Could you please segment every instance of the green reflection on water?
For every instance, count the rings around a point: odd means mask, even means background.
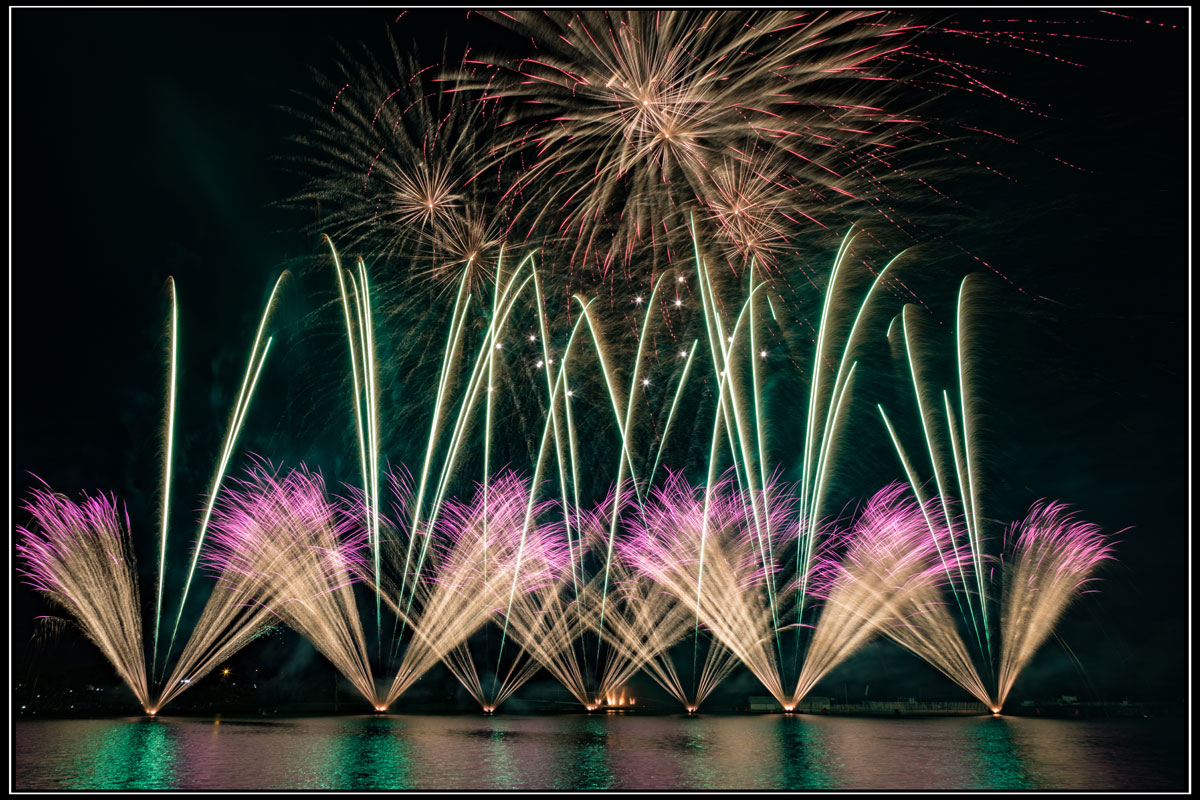
[[[681,719],[682,724],[691,728],[682,738],[680,749],[684,773],[689,777],[689,788],[702,789],[715,789],[722,788],[717,774],[713,767],[712,751],[713,747],[705,735],[706,729],[696,724],[698,720],[692,716]]]
[[[597,717],[585,717],[566,749],[566,761],[556,788],[574,790],[606,790],[612,786],[613,774],[609,756],[608,731],[605,719]]]
[[[510,722],[493,717],[485,718],[490,730],[485,746],[485,751],[488,757],[488,766],[494,781],[492,789],[510,789],[519,788],[520,774],[517,765],[509,753],[512,736],[506,729]]]
[[[830,759],[825,733],[821,725],[803,721],[799,716],[783,715],[777,720],[776,735],[779,751],[780,770],[778,779],[775,783],[777,788],[792,791],[829,789],[836,788],[831,772],[826,767]]]
[[[116,789],[176,789],[174,770],[177,758],[176,744],[171,726],[163,721],[154,719],[134,720],[118,720],[97,723],[100,727],[92,734],[81,737],[78,741],[80,752],[74,760],[75,770],[73,775],[63,780],[64,788],[109,790]]]
[[[971,788],[989,790],[1003,790],[1036,788],[1035,782],[1028,776],[1013,744],[1011,726],[1003,717],[987,717],[976,720],[969,730],[970,753],[975,757],[972,766],[975,773]]]
[[[346,790],[370,789],[387,790],[402,790],[411,788],[411,746],[399,731],[405,724],[396,718],[370,716],[343,719],[324,741],[326,766],[316,778],[314,788]]]

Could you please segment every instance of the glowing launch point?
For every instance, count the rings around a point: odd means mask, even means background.
[[[596,699],[593,704],[587,706],[588,711],[620,712],[633,710],[636,705],[635,698],[631,696],[626,696],[623,689],[618,692]]]

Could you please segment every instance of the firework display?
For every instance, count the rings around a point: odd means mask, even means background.
[[[280,276],[262,312],[180,585],[167,583],[174,458],[179,311],[172,281],[153,625],[144,623],[129,522],[109,495],[70,500],[45,488],[31,492],[16,548],[24,581],[67,611],[152,715],[256,638],[280,626],[302,635],[378,713],[396,706],[420,678],[442,663],[484,712],[494,712],[544,670],[586,711],[635,706],[626,687],[643,672],[690,714],[742,667],[789,713],[856,652],[883,636],[929,663],[969,695],[999,712],[1022,672],[1114,550],[1110,538],[1057,502],[1041,501],[997,543],[990,536],[972,310],[984,303],[986,275],[961,279],[949,342],[911,281],[923,264],[911,249],[881,257],[875,217],[912,237],[921,232],[902,209],[942,164],[922,149],[944,135],[910,89],[942,85],[992,90],[967,68],[932,56],[924,38],[939,30],[892,12],[554,11],[488,12],[488,19],[538,44],[534,53],[503,60],[473,53],[438,67],[422,65],[393,46],[394,66],[344,55],[339,67],[354,80],[322,76],[321,114],[304,111],[307,185],[292,201],[325,204],[317,264],[333,299],[311,314],[341,349],[323,379],[337,388],[354,469],[328,488],[317,463],[286,469],[255,458],[238,481],[239,440],[269,349]],[[886,453],[891,476],[872,485],[859,509],[840,478],[874,447]],[[174,662],[175,644],[198,566],[212,585],[208,601]],[[179,607],[170,637],[160,636],[165,592],[178,589]],[[828,275],[808,268],[838,235]],[[953,377],[939,371],[952,349]]]
[[[330,501],[320,478],[301,469],[281,477],[258,465],[217,504],[202,558],[219,580],[194,635],[156,698],[152,698],[136,628],[123,627],[118,648],[103,627],[139,609],[136,576],[125,566],[121,580],[97,577],[85,603],[63,588],[97,565],[124,563],[127,535],[112,515],[114,506],[88,501],[81,507],[43,491],[29,503],[35,527],[21,530],[30,583],[69,609],[115,664],[148,711],[155,712],[240,647],[274,624],[287,624],[309,639],[377,710],[385,710],[433,665],[443,661],[485,711],[493,711],[543,667],[587,709],[603,707],[642,668],[691,712],[738,663],[750,670],[786,710],[794,709],[828,672],[876,635],[885,635],[924,658],[981,701],[1000,708],[1017,675],[1110,548],[1094,526],[1073,522],[1060,505],[1039,506],[1015,531],[998,600],[1002,684],[986,689],[993,665],[970,656],[951,610],[986,609],[983,594],[967,599],[983,572],[983,540],[974,537],[969,510],[953,511],[949,497],[924,498],[885,413],[892,439],[910,472],[911,487],[892,486],[873,496],[852,526],[815,517],[839,431],[836,417],[855,367],[834,369],[825,429],[810,438],[821,456],[808,460],[815,477],[790,488],[766,476],[760,425],[748,419],[761,402],[746,375],[732,374],[749,298],[729,337],[717,311],[710,310],[720,394],[714,410],[710,473],[723,442],[733,463],[727,475],[696,487],[669,470],[661,481],[636,473],[628,434],[621,438],[617,486],[590,508],[577,500],[580,459],[565,384],[569,347],[550,387],[535,478],[546,494],[548,474],[560,477],[559,491],[538,498],[529,481],[510,474],[486,475],[469,503],[448,496],[458,445],[446,451],[433,501],[421,501],[436,464],[426,464],[423,481],[392,474],[395,523],[382,517],[371,411],[357,413],[367,489],[352,489],[346,502]],[[398,622],[387,654],[403,654],[389,687],[377,690],[353,585],[364,582]],[[501,635],[495,664],[483,662],[470,640],[491,627]],[[496,352],[490,330],[471,369],[475,396]],[[840,343],[850,353],[861,319],[886,268],[873,283]],[[670,650],[686,639],[693,648],[691,678],[681,677]],[[351,325],[353,363],[370,365],[370,340]],[[451,426],[459,439],[479,409],[467,396]],[[612,392],[608,403],[627,431],[634,409]],[[362,264],[354,301],[361,321],[369,308]],[[597,363],[608,372],[593,328]],[[506,305],[519,268],[498,302]],[[447,346],[462,349],[461,328]],[[787,623],[789,618],[814,620],[805,627]]]

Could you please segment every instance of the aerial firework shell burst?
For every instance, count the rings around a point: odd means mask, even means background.
[[[705,222],[702,238],[723,243],[738,269],[753,255],[764,269],[776,263],[771,254],[798,232],[829,229],[846,218],[897,201],[891,182],[908,179],[899,167],[923,124],[891,90],[911,72],[929,68],[913,41],[926,28],[901,14],[877,11],[813,12],[749,12],[680,10],[584,11],[488,11],[488,17],[535,41],[537,54],[512,60],[468,60],[456,78],[484,100],[505,98],[508,110],[495,152],[497,159],[520,159],[522,166],[504,197],[521,199],[516,232],[554,231],[569,243],[571,262],[594,266],[602,273],[686,255],[691,214]]]
[[[310,230],[317,235],[336,230],[343,246],[392,264],[403,257],[418,287],[452,287],[464,271],[470,275],[469,289],[485,285],[495,267],[506,236],[506,207],[495,202],[495,173],[483,174],[491,162],[487,143],[495,122],[484,104],[455,103],[436,80],[438,73],[401,54],[392,41],[393,64],[382,66],[368,53],[358,62],[345,52],[341,77],[317,76],[333,105],[295,112],[312,125],[312,132],[298,140],[306,154],[293,159],[308,178],[308,186],[290,201],[309,210],[315,203],[320,212]]]

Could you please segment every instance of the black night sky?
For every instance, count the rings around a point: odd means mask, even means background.
[[[241,442],[241,452],[322,467],[332,484],[356,479],[347,408],[340,418],[314,364],[343,345],[336,329],[303,331],[315,307],[332,298],[331,278],[310,265],[323,253],[316,238],[300,231],[312,215],[280,205],[303,180],[285,160],[306,125],[286,111],[317,91],[312,70],[333,73],[340,45],[360,53],[360,42],[387,63],[389,30],[401,48],[416,40],[423,64],[464,48],[513,48],[512,34],[467,11],[330,10],[183,11],[18,9],[11,11],[10,531],[27,520],[17,506],[38,475],[61,492],[110,491],[127,503],[144,579],[143,602],[151,595],[164,373],[165,279],[176,277],[181,307],[180,401],[172,563],[182,568],[255,324],[273,280],[284,267],[298,273],[280,313],[290,334],[272,358]],[[989,517],[1013,521],[1038,497],[1060,498],[1117,537],[1117,555],[1091,593],[1071,607],[1058,633],[1083,666],[1083,675],[1059,642],[1048,641],[1013,696],[1071,693],[1096,699],[1177,700],[1186,693],[1189,623],[1188,274],[1188,13],[1184,10],[1130,11],[1134,19],[1088,10],[1025,10],[990,15],[1083,21],[1044,58],[983,42],[959,46],[964,59],[991,68],[994,83],[1046,112],[1037,117],[1001,100],[950,97],[943,108],[1016,141],[984,146],[989,164],[1009,176],[959,188],[969,207],[953,241],[1007,274],[1016,286],[999,293],[996,328],[986,339],[981,391],[985,398]],[[10,626],[13,679],[46,685],[117,684],[110,666],[76,633],[47,644],[34,640],[33,616],[55,612],[13,577]],[[962,694],[914,656],[878,641],[829,676],[827,691],[856,695]],[[236,657],[236,664],[274,676],[278,686],[331,686],[334,670],[299,637],[289,631],[255,643]],[[402,430],[390,442],[389,459],[411,463],[414,446]],[[885,481],[904,477],[885,449],[871,478]],[[747,674],[730,680],[725,697],[761,692]],[[342,362],[332,362],[324,378],[341,382]]]

